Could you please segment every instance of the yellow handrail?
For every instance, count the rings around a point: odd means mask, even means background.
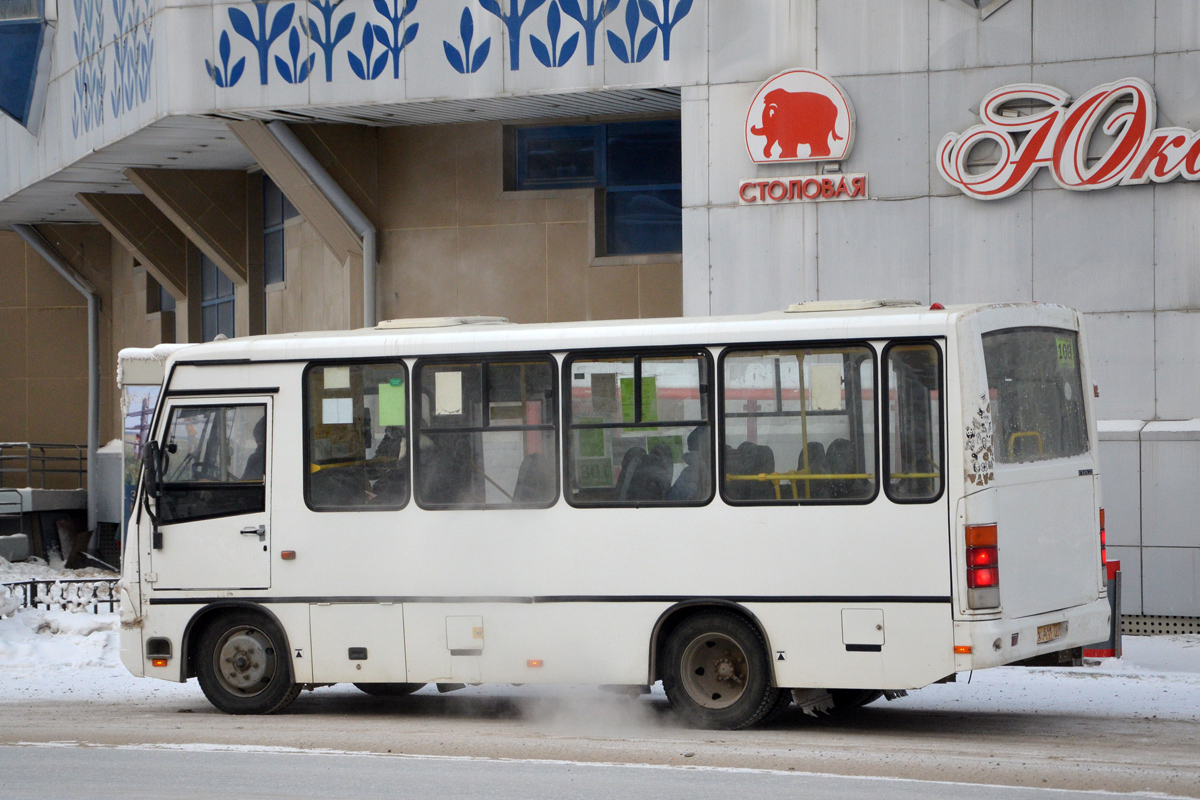
[[[1043,454],[1043,441],[1039,432],[1035,431],[1019,431],[1010,435],[1008,442],[1008,449],[1009,457],[1012,458],[1015,456],[1015,441],[1020,438],[1035,437],[1037,441],[1038,452],[1039,456]]]

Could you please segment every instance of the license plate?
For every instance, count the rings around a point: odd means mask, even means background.
[[[1059,622],[1040,626],[1037,629],[1037,643],[1041,644],[1054,641],[1061,637],[1063,630],[1063,623]]]

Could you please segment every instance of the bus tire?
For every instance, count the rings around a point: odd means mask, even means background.
[[[277,712],[289,705],[300,693],[302,686],[291,681],[286,640],[278,625],[263,615],[247,610],[238,610],[218,616],[204,631],[199,643],[196,670],[198,681],[208,700],[218,709],[228,714],[269,714]]]
[[[737,729],[753,725],[778,708],[779,690],[772,685],[766,643],[760,631],[740,615],[726,611],[710,611],[687,618],[671,633],[664,650],[663,673],[664,689],[673,708],[683,719],[694,726],[713,729]]]
[[[878,690],[862,689],[834,689],[829,691],[833,701],[833,706],[829,711],[835,713],[860,708],[873,702],[883,696],[883,692]]]
[[[425,683],[355,683],[354,686],[361,691],[369,695],[381,697],[396,697],[409,695],[424,687]]]

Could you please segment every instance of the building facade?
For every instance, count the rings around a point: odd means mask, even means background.
[[[1085,312],[1098,400],[1110,556],[1123,561],[1125,614],[1200,618],[1200,410],[1200,184],[1200,5],[1192,0],[993,0],[981,9],[963,0],[313,0],[226,3],[168,0],[64,0],[39,6],[42,50],[22,59],[34,86],[0,127],[0,227],[29,224],[95,287],[100,299],[101,440],[117,437],[122,424],[111,367],[121,346],[353,326],[393,317],[480,314],[522,322],[759,312],[804,300],[887,296],[939,303],[1025,301],[1063,303]],[[80,440],[85,426],[84,302],[17,233],[0,233],[0,329],[11,363],[0,386],[0,440]],[[820,114],[808,95],[846,99],[820,131],[803,128]]]

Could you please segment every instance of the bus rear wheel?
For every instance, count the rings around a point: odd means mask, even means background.
[[[717,729],[738,729],[755,724],[777,708],[779,691],[771,685],[770,666],[762,634],[744,618],[732,612],[712,611],[693,616],[683,621],[670,635],[664,651],[663,682],[668,699],[677,713],[693,726]]]
[[[354,686],[368,695],[384,697],[392,697],[405,696],[413,693],[424,687],[424,683],[355,683]]]
[[[250,611],[236,611],[219,617],[208,626],[200,639],[196,672],[202,690],[211,703],[222,712],[233,714],[270,714],[282,710],[298,696],[302,687],[291,682],[285,638],[277,625],[265,617]]]

